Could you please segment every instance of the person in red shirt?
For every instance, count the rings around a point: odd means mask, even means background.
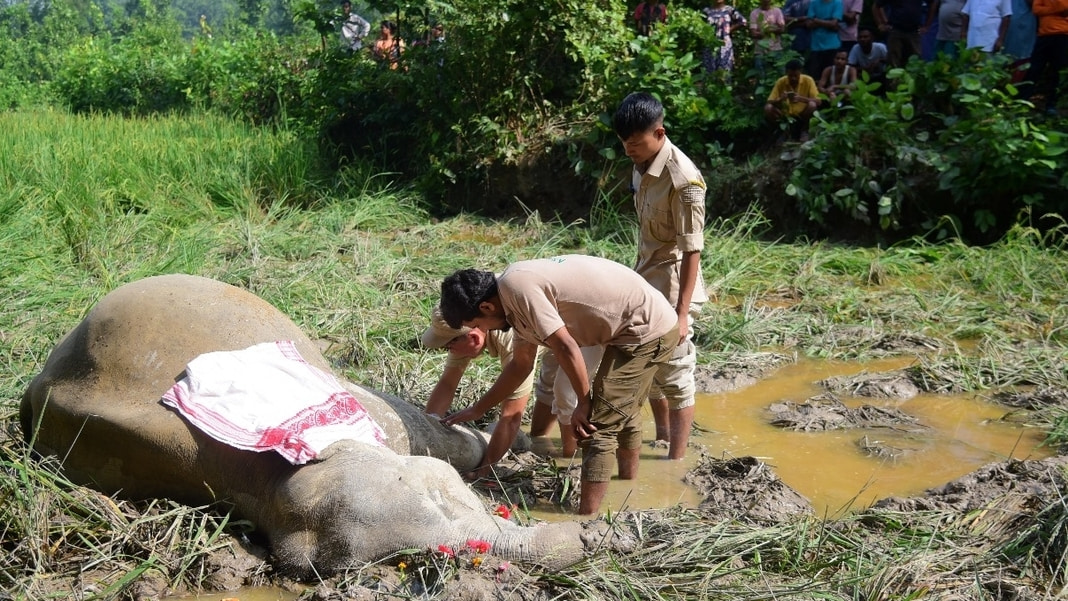
[[[653,27],[657,22],[662,23],[666,23],[667,15],[667,10],[665,2],[649,1],[642,1],[636,8],[633,16],[639,34],[645,36],[649,35]]]

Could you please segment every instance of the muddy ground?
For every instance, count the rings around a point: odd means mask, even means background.
[[[340,575],[310,588],[271,575],[264,550],[251,542],[220,550],[207,567],[209,588],[220,590],[265,584],[303,591],[302,597],[316,600],[371,599],[428,594],[442,599],[549,599],[555,596],[520,567],[470,550],[459,550],[455,559],[446,561],[431,552],[391,559],[355,574]],[[784,401],[769,405],[766,419],[777,427],[809,431],[852,429],[858,432],[857,452],[892,457],[909,450],[881,447],[865,434],[886,429],[916,431],[926,428],[917,418],[896,410],[867,404],[850,410],[837,395],[901,399],[916,395],[920,389],[905,370],[826,380],[821,383],[825,392],[800,403]],[[909,513],[935,510],[965,515],[990,508],[992,504],[1018,512],[1020,516],[1036,513],[1067,489],[1064,474],[1068,457],[1063,453],[1047,460],[996,462],[916,497],[881,499],[869,510]],[[752,457],[720,459],[709,456],[699,447],[693,450],[703,456],[685,479],[703,498],[695,512],[711,521],[733,520],[756,525],[772,525],[814,513],[808,501],[781,481],[770,466]],[[525,452],[511,455],[498,466],[495,479],[473,484],[492,508],[504,498],[577,506],[579,479],[578,468],[559,469],[551,457]],[[698,380],[703,391],[714,392],[743,388],[792,359],[781,355],[766,354],[746,357],[735,364],[700,368]],[[1007,413],[1057,405],[1068,406],[1068,391],[1037,390],[993,395],[993,400],[1005,404]],[[146,577],[137,587],[137,597],[153,600],[166,592],[164,583]],[[887,343],[895,350],[922,350],[927,341],[903,340]],[[1041,598],[1024,589],[1010,598]],[[656,511],[646,511],[641,519],[656,519]],[[615,516],[618,523],[627,523],[627,515]]]

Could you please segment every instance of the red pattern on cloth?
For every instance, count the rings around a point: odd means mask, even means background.
[[[314,459],[329,445],[340,440],[351,440],[383,446],[386,435],[357,399],[330,374],[307,363],[291,341],[277,341],[255,345],[244,350],[206,353],[188,362],[184,377],[162,396],[162,402],[175,409],[194,425],[215,439],[238,448],[260,452],[273,449],[294,464],[302,464]]]

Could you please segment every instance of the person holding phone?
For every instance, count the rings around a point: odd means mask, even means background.
[[[809,140],[808,128],[810,119],[819,106],[819,93],[814,78],[801,72],[803,65],[799,59],[793,59],[786,63],[786,74],[777,80],[768,98],[764,109],[765,117],[771,122],[787,122],[790,135],[797,138],[801,143]]]

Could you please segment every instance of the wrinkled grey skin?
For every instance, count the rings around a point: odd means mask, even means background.
[[[486,438],[469,430],[445,428],[405,401],[343,382],[388,434],[389,449],[348,441],[334,443],[314,462],[294,467],[277,453],[241,451],[208,437],[159,401],[193,358],[205,352],[241,349],[265,341],[292,340],[308,363],[329,371],[330,367],[311,341],[285,316],[260,298],[233,286],[196,276],[168,275],[139,280],[109,293],[57,346],[23,396],[20,413],[23,431],[39,453],[62,457],[65,474],[75,482],[130,499],[167,497],[193,506],[219,502],[233,507],[238,516],[251,520],[268,538],[278,569],[298,577],[329,574],[348,565],[380,559],[399,549],[459,545],[471,538],[487,540],[498,557],[555,568],[569,565],[584,557],[584,537],[597,544],[597,534],[574,522],[524,527],[490,514],[456,472],[474,468],[481,459]]]

